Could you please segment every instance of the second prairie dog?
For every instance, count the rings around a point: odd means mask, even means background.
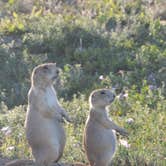
[[[116,136],[113,130],[117,131],[118,132],[123,135],[127,135],[127,132],[122,128],[116,125],[108,116],[106,107],[112,103],[115,97],[114,93],[110,91],[112,90],[106,89],[100,89],[92,92],[89,98],[90,108],[90,113],[86,122],[84,133],[84,146],[86,154],[91,166],[108,166],[111,162],[112,158],[115,153],[116,149]]]
[[[28,106],[25,123],[26,135],[28,142],[32,150],[32,153],[35,159],[36,164],[43,166],[47,166],[54,162],[57,162],[60,158],[62,156],[66,141],[66,137],[62,122],[64,117],[68,122],[70,119],[65,111],[59,103],[56,92],[53,86],[53,82],[58,78],[59,72],[59,68],[57,68],[56,63],[46,63],[35,67],[32,73],[31,80],[31,87],[28,94]]]

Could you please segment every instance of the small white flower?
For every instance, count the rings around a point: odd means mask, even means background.
[[[120,94],[116,96],[119,100],[121,98],[121,94]]]
[[[133,118],[129,118],[125,121],[129,124],[131,124],[135,121],[134,120]]]
[[[128,97],[128,93],[120,93],[117,97],[119,100],[123,100],[127,98]]]
[[[119,140],[119,144],[127,148],[130,148],[130,144],[127,143],[129,142],[125,141],[127,140],[121,139]]]
[[[10,151],[14,150],[14,146],[9,146],[11,147],[7,147],[7,150]]]
[[[80,144],[76,143],[72,145],[77,148],[80,146],[78,145]]]
[[[3,127],[1,130],[2,132],[6,132],[10,127],[8,125],[7,127]]]
[[[23,134],[24,133],[19,133],[19,136],[22,136]]]
[[[125,98],[129,97],[128,96],[128,93],[126,93],[122,96]]]
[[[8,125],[7,127],[4,127],[0,130],[4,133],[3,134],[7,135],[6,136],[11,134],[12,130]]]
[[[103,80],[104,78],[103,74],[102,76],[101,74],[99,77],[100,80]]]

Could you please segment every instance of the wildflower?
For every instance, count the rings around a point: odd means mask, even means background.
[[[157,86],[155,85],[149,85],[149,89],[152,91],[157,89]]]
[[[127,98],[128,97],[128,93],[126,91],[125,93],[121,93],[116,97],[120,100],[122,100]]]
[[[124,93],[123,96],[125,98],[129,97],[128,96],[128,93]]]
[[[129,118],[125,121],[129,124],[131,124],[135,121],[134,120],[133,118]]]
[[[14,146],[9,146],[11,147],[7,147],[7,150],[10,151],[14,150]]]
[[[102,76],[101,74],[99,77],[100,80],[103,80],[104,78],[103,74]]]
[[[6,136],[10,135],[12,131],[10,127],[8,126],[6,127],[4,127],[1,129],[2,133],[6,135]]]
[[[7,127],[3,127],[1,130],[2,132],[6,132],[10,127],[8,125]]]
[[[124,71],[122,70],[120,70],[117,72],[123,76],[124,75]]]
[[[129,142],[125,141],[127,140],[121,139],[119,140],[119,144],[127,148],[130,148],[130,144],[127,143]]]

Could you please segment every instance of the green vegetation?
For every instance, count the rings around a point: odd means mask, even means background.
[[[62,0],[50,0],[49,2],[42,0],[22,0],[12,0],[6,1],[4,0],[0,2],[0,108],[0,155],[13,158],[32,158],[32,156],[25,139],[24,130],[24,123],[27,100],[27,93],[30,86],[30,75],[34,66],[46,62],[55,62],[62,68],[60,85],[57,87],[59,96],[62,104],[68,112],[75,120],[74,124],[65,124],[66,130],[68,137],[66,148],[62,160],[70,162],[78,161],[87,162],[82,145],[82,133],[86,119],[88,115],[88,97],[91,91],[97,88],[110,87],[116,88],[119,97],[110,108],[110,114],[115,121],[126,128],[130,134],[128,138],[124,138],[118,136],[119,143],[124,140],[128,142],[125,148],[122,142],[118,147],[117,152],[113,161],[113,165],[128,165],[135,166],[139,165],[158,166],[162,166],[166,165],[166,72],[166,25],[162,24],[159,18],[153,18],[153,14],[148,11],[151,6],[148,2],[139,0],[132,1],[114,0],[88,1]],[[155,1],[160,3],[164,2]]]

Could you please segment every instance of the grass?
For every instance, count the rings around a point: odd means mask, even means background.
[[[152,108],[145,103],[141,103],[139,99],[135,99],[135,91],[131,90],[128,97],[120,100],[117,99],[110,107],[110,115],[117,124],[124,127],[128,130],[129,134],[127,138],[118,135],[118,145],[117,152],[113,160],[113,165],[145,165],[152,166],[150,165],[164,166],[166,162],[165,154],[166,140],[165,141],[166,135],[165,129],[166,123],[166,101],[163,97],[156,94],[152,94],[151,98],[158,97],[154,108]],[[81,161],[87,163],[82,143],[82,136],[85,123],[87,117],[89,112],[89,105],[87,100],[85,96],[81,95],[81,96],[75,98],[69,102],[61,101],[64,107],[74,120],[73,124],[66,123],[65,127],[67,135],[67,142],[62,160],[63,161],[68,162]],[[5,131],[1,130],[1,151],[3,155],[13,158],[32,158],[32,156],[26,142],[23,125],[25,117],[25,110],[26,106],[19,106],[5,113],[1,114],[1,118],[0,122],[1,126],[6,127],[10,127]],[[127,141],[127,143],[131,146],[127,146],[123,144],[120,144],[121,140]],[[147,95],[141,93],[137,98],[147,97]],[[132,123],[128,122],[128,119],[133,119]]]

